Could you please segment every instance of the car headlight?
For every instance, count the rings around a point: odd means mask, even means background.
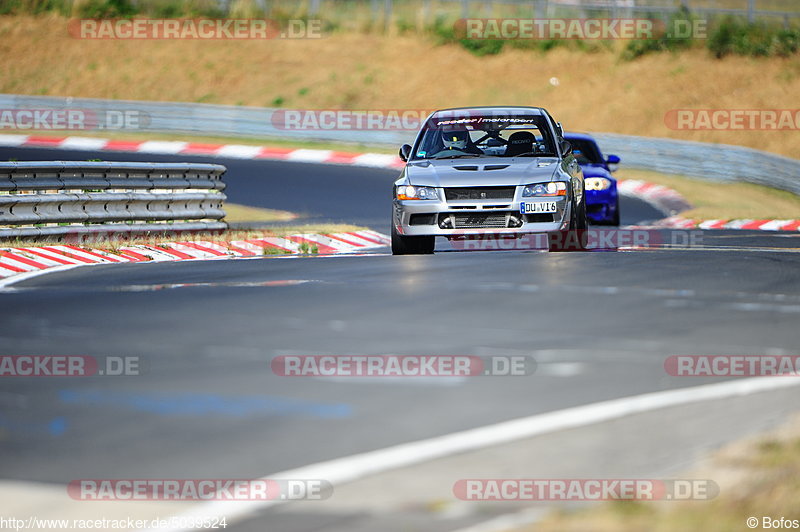
[[[567,186],[566,182],[559,181],[553,182],[528,185],[524,187],[522,194],[523,197],[541,197],[562,196],[566,195]]]
[[[396,188],[396,198],[399,200],[438,200],[439,197],[435,188],[431,187],[419,187],[408,185],[401,185]]]
[[[611,187],[612,183],[609,179],[601,177],[589,177],[584,180],[586,190],[605,190]]]

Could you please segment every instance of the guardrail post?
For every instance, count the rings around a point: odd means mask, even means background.
[[[384,12],[383,16],[384,26],[384,32],[386,33],[390,31],[391,27],[393,7],[393,0],[384,0]]]
[[[421,13],[421,21],[418,25],[418,31],[424,31],[428,27],[432,25],[430,20],[431,14],[431,0],[423,0],[422,4]]]
[[[546,0],[535,0],[534,5],[534,17],[537,19],[542,19],[546,18]]]

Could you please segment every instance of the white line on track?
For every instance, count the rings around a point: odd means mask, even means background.
[[[92,265],[88,263],[78,263],[52,267],[46,269],[36,270],[11,276],[6,278],[0,278],[0,290],[5,289],[14,284],[20,282],[43,275],[52,273],[61,272],[83,266]],[[108,264],[106,263],[96,263],[99,264]]]
[[[756,377],[679,389],[662,391],[605,401],[517,419],[441,436],[317,463],[291,470],[271,474],[261,479],[325,479],[335,486],[387,471],[413,465],[431,460],[553,432],[603,422],[641,413],[700,401],[715,400],[798,386],[800,379],[788,377]],[[225,516],[229,523],[251,516],[261,510],[286,502],[281,500],[262,501],[213,501],[199,504],[178,516],[187,520]],[[158,532],[195,530],[191,528],[166,528]]]
[[[504,514],[479,524],[460,529],[454,532],[503,532],[533,523],[542,519],[548,510],[541,508],[534,508],[510,514]]]

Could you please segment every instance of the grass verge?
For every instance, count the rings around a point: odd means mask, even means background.
[[[388,4],[384,9],[376,9],[376,5],[368,6],[366,2],[340,2],[334,7],[311,14],[305,2],[271,1],[268,12],[265,3],[252,0],[238,0],[225,5],[211,0],[4,0],[0,5],[0,15],[39,15],[47,13],[84,18],[125,18],[139,16],[162,18],[187,17],[209,17],[260,18],[268,16],[285,31],[290,20],[299,21],[319,18],[323,35],[333,33],[374,33],[388,35],[408,34],[420,37],[432,37],[441,44],[456,43],[477,56],[501,54],[506,44],[531,50],[546,52],[558,46],[567,46],[579,51],[593,52],[602,47],[610,48],[610,40],[597,45],[594,40],[566,39],[530,39],[470,38],[459,20],[473,16],[527,18],[533,14],[520,5],[485,5],[482,9],[463,12],[463,6],[439,2],[433,15],[429,1],[415,0]],[[681,50],[691,47],[706,47],[719,58],[729,54],[752,56],[787,56],[797,53],[800,42],[800,31],[790,26],[788,18],[782,26],[780,21],[750,23],[742,17],[693,14],[685,5],[667,16],[667,24],[651,38],[630,41],[621,54],[622,59],[632,59],[648,53]],[[668,29],[687,26],[676,26],[676,22],[688,23],[697,22],[710,26],[709,38],[674,37]],[[579,12],[564,8],[549,12],[550,17],[575,17]],[[601,18],[617,16],[614,10],[594,11],[593,16]],[[729,5],[742,9],[741,1],[730,0]],[[787,1],[777,9],[783,11],[789,9]],[[759,9],[766,9],[764,0],[759,0]],[[716,0],[712,7],[719,7]]]
[[[720,486],[721,494],[713,500],[680,502],[669,501],[655,502],[620,501],[571,512],[559,511],[530,527],[518,529],[514,532],[570,532],[574,531],[617,532],[720,531],[747,530],[747,518],[756,517],[759,522],[757,529],[763,529],[762,516],[769,516],[773,519],[800,520],[800,507],[797,503],[800,498],[800,417],[795,417],[792,421],[766,435],[737,442],[727,446],[713,456],[709,465],[701,471],[694,472],[689,477],[714,479]]]
[[[247,206],[233,203],[225,202],[224,207],[226,214],[224,221],[229,222],[237,223],[246,222],[263,222],[267,223],[274,222],[284,222],[294,220],[299,217],[297,214],[286,211]]]
[[[722,183],[698,180],[683,176],[676,176],[643,170],[625,169],[615,173],[616,178],[641,180],[662,185],[679,192],[694,208],[679,214],[683,217],[697,219],[800,219],[800,196],[785,191],[748,183]]]
[[[97,40],[72,38],[67,31],[68,18],[43,13],[39,16],[0,16],[0,53],[6,60],[0,64],[0,93],[203,103],[294,109],[421,110],[474,105],[543,105],[571,131],[598,131],[740,145],[797,157],[797,130],[673,130],[664,118],[673,109],[792,109],[800,88],[800,54],[757,58],[732,54],[718,60],[705,49],[690,48],[677,53],[648,53],[633,61],[619,61],[620,41],[610,51],[601,46],[592,53],[557,45],[544,54],[519,47],[523,42],[505,46],[502,53],[478,57],[457,43],[439,45],[417,35],[379,35],[337,31],[321,39],[231,40]],[[432,82],[432,72],[443,73],[444,82]],[[397,68],[408,63],[413,57],[414,68]]]

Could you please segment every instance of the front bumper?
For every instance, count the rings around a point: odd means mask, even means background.
[[[609,222],[613,220],[617,208],[618,200],[618,194],[615,187],[607,190],[586,190],[587,217],[592,221],[597,222]]]
[[[454,201],[442,200],[393,200],[393,222],[397,233],[408,236],[455,236],[467,234],[524,234],[550,232],[567,229],[570,217],[570,203],[566,196],[535,198],[521,198],[521,187],[517,187],[513,200],[458,200]],[[556,202],[557,212],[546,215],[522,215],[519,207],[522,200],[530,202]],[[440,199],[445,197],[443,189],[437,189]]]

